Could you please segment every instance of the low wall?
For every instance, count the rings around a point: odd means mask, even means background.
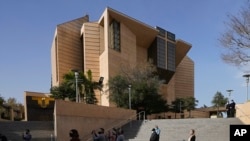
[[[248,100],[248,102],[241,104],[236,104],[236,118],[238,118],[245,124],[250,124],[250,107],[249,109],[250,105],[250,103]]]
[[[194,110],[193,109],[190,114],[189,112],[190,111],[184,110],[184,113],[180,113],[182,114],[178,113],[168,112],[157,114],[148,115],[147,118],[148,119],[173,119],[188,118],[210,118],[209,116],[209,112]],[[189,113],[190,115],[192,117],[189,117]]]
[[[96,130],[100,128],[104,128],[105,130],[106,131],[114,127],[120,127],[131,119],[136,117],[136,111],[132,110],[112,107],[107,107],[89,104],[71,102],[67,101],[60,100],[56,100],[55,104],[55,108],[54,112],[55,116],[55,133],[56,139],[57,141],[61,141],[70,140],[69,135],[69,131],[72,129],[77,129],[79,133],[81,141],[82,140],[86,140],[90,138],[91,136],[91,132],[94,128]]]

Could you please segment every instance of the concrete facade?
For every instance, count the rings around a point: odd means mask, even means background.
[[[250,107],[249,109],[250,105],[250,101],[247,101],[249,102],[238,104],[236,104],[236,118],[238,118],[245,124],[250,124]]]
[[[133,110],[111,107],[100,106],[91,104],[79,103],[72,102],[60,100],[56,100],[55,102],[54,117],[55,117],[54,122],[54,129],[55,133],[54,134],[57,141],[59,141],[70,140],[69,136],[69,132],[71,129],[75,129],[79,132],[81,141],[82,140],[92,140],[91,131],[94,130],[98,131],[100,127],[101,128],[104,128],[106,133],[114,128],[119,128],[130,121],[131,120],[135,120],[136,118],[136,112],[137,111]]]
[[[109,95],[107,83],[110,77],[114,76],[120,73],[120,70],[125,67],[133,67],[138,64],[153,60],[153,63],[157,68],[160,73],[160,77],[166,81],[166,84],[163,84],[161,88],[161,93],[166,100],[170,103],[177,98],[190,96],[194,96],[194,62],[186,55],[191,48],[192,45],[182,40],[176,40],[174,34],[161,28],[155,28],[108,7],[105,10],[98,21],[90,23],[88,15],[77,19],[60,24],[57,26],[54,37],[51,50],[52,76],[52,86],[58,86],[62,81],[63,75],[69,72],[70,70],[75,69],[85,72],[91,69],[94,81],[98,81],[100,77],[104,77],[104,84],[103,93],[96,91],[96,97],[99,102],[98,105],[108,106],[112,106],[108,98]]]

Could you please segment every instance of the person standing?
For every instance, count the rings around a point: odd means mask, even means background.
[[[150,141],[157,141],[157,135],[155,131],[155,127],[154,129],[153,127],[152,132],[150,137]]]
[[[230,107],[230,112],[231,116],[229,117],[235,117],[235,104],[234,100],[231,100]]]
[[[192,129],[190,131],[190,135],[188,139],[188,141],[195,141],[196,140],[195,131],[196,130]]]
[[[26,129],[25,133],[23,135],[23,140],[27,141],[31,141],[32,137],[31,133],[30,135],[30,130],[28,129]]]
[[[157,124],[155,127],[156,137],[156,141],[159,141],[160,135],[161,130],[159,128]]]
[[[231,115],[230,105],[229,100],[226,105],[226,109],[227,117],[228,119]]]

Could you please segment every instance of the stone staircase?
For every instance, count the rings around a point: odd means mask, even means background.
[[[149,141],[150,136],[152,128],[158,125],[161,130],[160,141],[187,141],[190,129],[196,129],[196,135],[197,141],[229,141],[229,133],[230,125],[237,124],[243,124],[239,119],[235,118],[214,118],[210,119],[204,118],[200,119],[194,118],[192,119],[161,119],[157,120],[137,121],[133,121],[129,123],[122,127],[125,133],[125,138],[130,141]],[[9,141],[22,141],[22,134],[26,129],[30,129],[31,133],[33,137],[32,141],[55,141],[53,136],[54,132],[54,128],[53,121],[31,121],[27,122],[17,121],[13,122],[9,121],[0,121],[0,133],[6,135]]]
[[[154,128],[156,124],[157,125],[158,125],[161,130],[160,141],[187,141],[189,134],[189,130],[191,129],[195,129],[196,133],[196,140],[199,141],[229,141],[230,125],[237,124],[243,124],[239,119],[235,118],[206,118],[198,119],[194,118],[192,119],[169,119],[149,120],[144,122],[142,121],[134,121],[124,126],[123,129],[125,133],[125,138],[130,141],[149,141],[149,140],[151,133],[152,128]]]
[[[53,141],[54,129],[53,121],[27,121],[29,122],[21,121],[0,121],[0,133],[4,135],[8,138],[8,141],[22,141],[22,135],[25,131],[26,129],[30,129],[30,131],[32,135],[32,141]]]

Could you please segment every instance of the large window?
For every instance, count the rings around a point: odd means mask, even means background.
[[[159,33],[160,36],[165,37],[166,32],[167,31],[162,28],[158,27],[155,28],[158,29]]]
[[[175,48],[175,44],[171,43],[172,42],[167,42],[167,66],[168,70],[175,71],[175,50],[176,52]]]
[[[118,21],[114,20],[113,20],[110,25],[109,30],[109,47],[115,50],[120,51],[120,23]]]
[[[172,32],[167,31],[167,39],[172,40],[170,41],[175,41],[175,34],[171,33]]]
[[[165,40],[160,38],[157,38],[157,67],[161,68],[166,69],[166,49]]]

